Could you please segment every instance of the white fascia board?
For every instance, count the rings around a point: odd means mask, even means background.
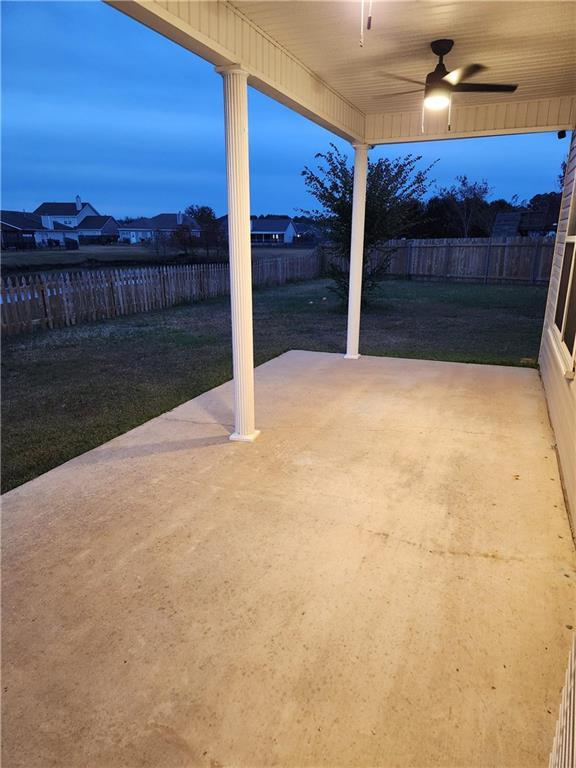
[[[237,64],[248,72],[250,85],[343,138],[352,141],[362,141],[365,130],[365,115],[298,60],[295,56],[274,40],[237,9],[225,1],[207,2],[200,0],[105,0],[108,4],[217,66]]]

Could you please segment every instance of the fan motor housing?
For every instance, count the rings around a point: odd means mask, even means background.
[[[454,42],[452,39],[439,39],[431,42],[431,48],[433,52],[436,56],[442,57],[448,54],[452,49]]]

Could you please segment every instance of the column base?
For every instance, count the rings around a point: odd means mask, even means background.
[[[261,430],[254,430],[253,432],[245,435],[235,432],[230,435],[229,438],[231,441],[246,442],[254,442],[259,435]]]
[[[347,359],[356,360],[360,358],[360,354],[345,354],[343,359]]]

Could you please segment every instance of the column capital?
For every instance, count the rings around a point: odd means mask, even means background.
[[[367,143],[357,142],[353,142],[352,145],[355,150],[366,151],[367,151],[373,147],[373,145],[365,144]]]
[[[236,64],[231,64],[219,66],[215,66],[215,71],[223,76],[233,74],[243,76],[247,79],[249,75],[248,71],[243,68],[241,64],[235,63]]]

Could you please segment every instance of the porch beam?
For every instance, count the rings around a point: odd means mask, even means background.
[[[363,141],[365,126],[365,114],[352,104],[289,51],[272,38],[231,3],[200,0],[104,0],[108,4],[217,66],[224,66],[239,63],[248,74],[250,85],[348,141]]]
[[[253,442],[260,432],[255,427],[253,341],[252,289],[248,125],[247,82],[249,74],[238,65],[217,68],[223,79],[227,178],[228,224],[233,355],[235,430],[229,438],[234,441]]]
[[[366,115],[366,142],[372,144],[383,144],[494,136],[565,130],[571,130],[576,120],[576,96],[562,96],[524,101],[513,100],[471,105],[454,105],[452,109],[451,129],[448,133],[446,112],[427,112],[425,116],[425,129],[422,133],[422,110],[400,111]]]
[[[350,254],[347,341],[345,359],[359,359],[359,341],[361,302],[363,270],[365,214],[366,199],[368,151],[369,147],[367,144],[354,144],[355,155],[354,162],[353,196],[352,213],[352,224]]]

